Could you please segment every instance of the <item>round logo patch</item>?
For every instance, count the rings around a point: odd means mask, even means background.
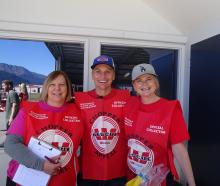
[[[72,156],[73,152],[73,144],[71,139],[67,134],[60,130],[56,130],[52,129],[44,132],[38,137],[39,139],[44,141],[50,144],[55,147],[56,147],[62,151],[60,158],[60,162],[62,163],[62,167],[66,166],[70,160]]]
[[[135,173],[135,174],[139,174],[141,170],[145,167],[149,167],[149,168],[153,166],[154,162],[154,155],[153,151],[141,142],[135,139],[129,139],[128,142],[129,151],[127,157],[127,163],[131,171]]]
[[[115,147],[117,143],[119,136],[120,130],[118,125],[116,121],[113,119],[107,116],[99,116],[95,121],[93,124],[91,131],[91,139],[95,148],[101,153],[103,154],[107,154],[111,152]]]

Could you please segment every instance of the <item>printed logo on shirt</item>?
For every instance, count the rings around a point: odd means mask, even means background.
[[[151,125],[145,129],[147,130],[145,131],[153,133],[161,134],[165,135],[166,133],[166,132],[163,127],[164,126],[156,125]]]
[[[141,170],[145,167],[149,167],[149,168],[153,166],[154,162],[154,154],[152,150],[141,142],[135,139],[129,139],[128,142],[129,151],[127,157],[127,162],[128,166],[132,172],[136,173],[134,174],[139,174]]]
[[[86,109],[95,108],[96,106],[97,105],[93,102],[90,102],[86,103],[80,103],[80,109]]]
[[[115,101],[112,103],[112,107],[117,108],[115,107],[119,108],[124,107],[124,105],[127,103],[124,101]]]
[[[76,123],[80,122],[80,119],[76,116],[64,116],[63,121],[68,122],[78,122]]]
[[[125,116],[124,122],[126,126],[132,127],[133,121],[126,117]]]
[[[119,138],[120,129],[117,122],[112,118],[107,116],[99,116],[94,122],[91,129],[91,139],[94,146],[99,152],[103,154],[107,154],[111,152],[115,147]]]
[[[71,158],[73,153],[73,147],[74,149],[73,143],[69,135],[62,131],[58,129],[50,129],[52,130],[47,130],[40,134],[38,138],[48,143],[61,150],[62,152],[60,157],[60,161],[62,165],[62,167],[65,167],[67,165]]]
[[[36,113],[32,111],[30,111],[29,114],[30,116],[36,119],[42,120],[43,119],[48,119],[48,118],[47,114]]]

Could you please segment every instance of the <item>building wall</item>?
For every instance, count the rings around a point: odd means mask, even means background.
[[[81,28],[83,31],[89,28],[100,29],[119,30],[136,32],[144,32],[156,34],[166,34],[169,38],[169,35],[175,35],[182,36],[181,32],[176,29],[175,27],[170,24],[163,18],[158,15],[141,0],[132,1],[134,0],[95,0],[91,1],[85,0],[68,0],[64,1],[56,0],[46,0],[48,1],[41,0],[37,1],[31,0],[25,0],[17,1],[9,0],[7,1],[1,0],[0,13],[0,29],[6,29],[17,23],[18,25],[24,23],[25,27],[17,27],[16,30],[24,30],[32,24],[38,24],[38,27],[32,27],[35,31],[41,29],[39,25],[45,25],[49,26],[52,25],[63,26],[63,31],[73,28]]]
[[[191,31],[189,35],[187,36],[188,38],[188,42],[186,42],[190,45],[194,44],[211,37],[219,34],[220,26],[220,20],[214,20],[211,22],[204,22],[201,26],[196,28],[195,30]]]

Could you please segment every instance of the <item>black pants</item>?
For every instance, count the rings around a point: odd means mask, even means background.
[[[6,184],[6,186],[16,186],[16,183],[12,181],[9,177],[7,177]]]
[[[126,182],[126,177],[122,177],[118,178],[110,180],[103,181],[101,180],[95,180],[83,179],[79,179],[79,186],[124,186]]]

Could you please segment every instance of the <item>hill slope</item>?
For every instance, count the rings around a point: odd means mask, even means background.
[[[19,66],[11,65],[3,63],[0,63],[0,82],[3,80],[8,79],[13,81],[14,85],[16,85],[23,82],[29,84],[43,84],[44,79],[45,81],[46,76],[33,72],[30,71],[23,67]]]

